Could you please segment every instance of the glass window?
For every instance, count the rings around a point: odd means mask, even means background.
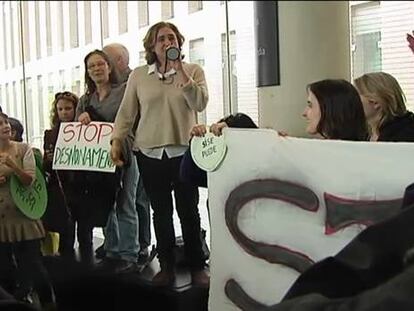
[[[128,18],[127,1],[118,1],[118,28],[119,34],[126,33],[128,30]]]
[[[46,40],[47,52],[47,56],[51,56],[53,52],[52,39],[52,32],[51,13],[50,1],[45,1],[45,7],[46,25]]]
[[[104,39],[108,38],[109,36],[109,29],[108,10],[108,1],[101,1],[101,12],[102,30],[102,35]]]
[[[29,44],[25,44],[23,49],[24,53],[24,61],[26,62],[30,61],[30,46],[29,19],[29,10],[28,5],[29,7],[29,2],[21,2],[21,3],[23,10],[22,14],[23,14],[22,18],[23,30],[23,41]]]
[[[66,90],[65,72],[65,71],[66,70],[62,69],[60,70],[59,71],[59,81],[58,90],[64,91],[65,90]]]
[[[196,39],[190,40],[189,45],[189,58],[191,63],[196,63],[203,67],[205,62],[204,55],[204,38],[198,38],[200,39]],[[206,111],[202,111],[201,113],[198,113],[198,122],[201,123],[207,123],[207,115]]]
[[[174,17],[174,6],[173,1],[162,1],[161,4],[161,14],[162,20],[166,20],[170,19]]]
[[[226,33],[221,34],[222,46],[222,62],[223,66],[222,68],[223,90],[223,102],[225,103],[223,106],[223,114],[227,115],[233,112],[238,112],[237,105],[238,98],[237,89],[237,74],[235,66],[236,58],[236,31],[230,31],[230,40],[229,44],[230,50],[230,57],[228,57],[227,37]]]
[[[202,1],[188,1],[188,13],[191,13],[189,14],[202,10],[203,8]]]
[[[384,71],[394,76],[400,84],[406,96],[408,109],[414,110],[414,58],[406,40],[406,33],[414,29],[413,19],[414,13],[414,2],[408,1],[350,1],[351,28],[352,42],[351,48],[352,54],[352,79],[356,78],[366,73],[378,71]]]
[[[147,31],[148,25],[168,16],[174,17],[173,23],[177,25],[186,39],[182,49],[187,61],[200,64],[204,70],[208,86],[210,99],[206,109],[199,117],[199,122],[211,124],[230,112],[246,112],[257,122],[258,117],[257,90],[255,86],[255,63],[253,1],[232,1],[223,6],[216,2],[211,4],[206,2],[204,10],[202,1],[176,2],[138,1],[134,3],[107,1],[74,1],[70,4],[62,1],[39,1],[37,14],[35,2],[21,1],[1,1],[0,6],[0,38],[2,45],[0,49],[0,84],[2,88],[2,108],[6,107],[25,123],[26,109],[28,126],[34,127],[28,135],[29,140],[36,144],[41,144],[42,129],[49,126],[49,113],[55,92],[66,90],[71,90],[80,96],[84,92],[83,57],[94,48],[101,48],[101,43],[119,42],[128,47],[131,57],[131,67],[146,64],[142,41]],[[11,69],[11,23],[15,31],[14,42],[17,68]],[[118,10],[118,29],[109,29],[109,10]],[[40,22],[40,37],[36,37],[35,17],[39,13]],[[37,59],[37,44],[39,40],[43,51]],[[214,30],[208,31],[205,26],[215,20]],[[84,12],[81,23],[77,22],[78,14]],[[17,54],[25,52],[24,63]],[[198,14],[189,14],[189,7]],[[19,15],[20,4],[22,9],[22,20]],[[14,14],[9,13],[11,5]],[[22,76],[24,66],[26,77]],[[71,48],[79,49],[76,53]],[[63,12],[63,4],[67,12]],[[34,26],[30,30],[29,23]],[[29,12],[33,19],[28,18]],[[24,37],[20,38],[22,30]],[[29,104],[33,108],[26,108]],[[26,86],[26,95],[23,91]],[[136,26],[131,28],[128,24]]]
[[[139,54],[139,66],[145,65],[146,63],[145,55],[146,55],[145,51],[140,51]]]
[[[143,27],[147,26],[149,23],[148,2],[149,1],[138,1],[138,21],[140,29],[142,27]]]
[[[258,113],[258,89],[256,86],[256,66],[254,24],[255,26],[254,15],[254,1],[245,2],[233,1],[227,2],[229,18],[229,46],[227,50],[229,54],[226,65],[228,65],[227,73],[230,77],[230,82],[226,82],[229,86],[225,89],[230,92],[230,96],[226,97],[231,101],[229,105],[225,104],[224,107],[230,106],[230,113],[242,112],[248,115],[257,123],[259,118]]]
[[[15,39],[19,37],[15,32],[17,19],[16,18],[17,11],[15,5],[15,3],[9,2],[10,22],[10,38],[11,58],[11,66],[14,68],[16,65],[16,52],[15,43],[19,44],[18,40]]]
[[[5,107],[1,107],[4,109],[2,110],[6,112],[6,113],[10,113],[11,111],[11,104],[9,90],[9,83],[6,83],[5,86],[5,97],[6,103]]]
[[[64,23],[63,16],[63,5],[62,1],[57,1],[57,34],[58,50],[60,51],[64,51],[64,26],[63,21]],[[27,42],[29,41],[24,41]]]
[[[45,110],[45,105],[47,108],[43,99],[44,98],[43,93],[43,87],[42,76],[38,74],[37,79],[37,106],[38,110],[37,111],[39,119],[39,128],[40,126],[39,135],[43,133],[47,126],[45,123],[45,112],[47,113]]]
[[[26,104],[25,109],[26,107],[26,113],[24,114],[28,116],[28,120],[27,124],[26,133],[28,139],[33,142],[39,138],[35,136],[35,129],[38,129],[38,124],[35,124],[38,122],[34,122],[36,118],[35,117],[34,103],[33,96],[33,91],[32,78],[28,77],[30,78],[26,78],[25,83],[26,97],[25,95]],[[36,115],[37,117],[37,112]]]
[[[71,91],[79,96],[81,95],[81,91],[80,70],[80,66],[76,66],[75,68],[72,68],[72,75],[71,79],[72,83]]]
[[[73,48],[79,47],[79,41],[78,20],[78,10],[77,1],[69,1],[69,18],[70,38],[70,47]]]
[[[84,17],[85,37],[85,43],[86,45],[91,43],[92,41],[92,30],[91,11],[91,2],[89,1],[84,1]]]
[[[34,1],[35,9],[35,31],[36,49],[36,58],[39,59],[41,58],[41,48],[40,29],[40,12],[39,3],[37,0],[35,3]]]
[[[3,67],[6,69],[8,69],[8,53],[7,48],[8,44],[7,31],[6,24],[7,26],[6,11],[6,7],[5,9],[6,4],[7,3],[3,1],[2,4],[2,28],[3,48],[2,47],[3,53]]]
[[[367,72],[380,71],[381,69],[381,50],[380,46],[381,42],[381,21],[379,17],[379,8],[380,10],[379,2],[369,2],[362,5],[352,7],[352,40],[353,76],[357,77]]]

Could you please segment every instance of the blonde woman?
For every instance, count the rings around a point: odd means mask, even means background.
[[[404,92],[396,79],[390,74],[383,72],[376,72],[366,74],[354,80],[354,84],[357,89],[362,101],[366,118],[370,128],[370,141],[395,141],[410,142],[414,141],[414,114],[406,109],[406,102]]]

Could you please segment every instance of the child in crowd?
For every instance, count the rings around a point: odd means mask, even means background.
[[[74,121],[76,108],[78,103],[78,97],[74,94],[70,92],[60,92],[55,95],[51,116],[51,122],[52,128],[44,132],[44,148],[43,165],[47,175],[48,199],[48,207],[43,219],[46,229],[53,232],[58,232],[60,236],[59,249],[59,253],[66,258],[73,258],[74,254],[74,245],[75,239],[74,235],[75,229],[75,225],[72,217],[73,199],[76,195],[76,191],[72,189],[75,183],[74,172],[70,171],[58,171],[52,169],[53,158],[54,150],[58,136],[61,122],[70,122]]]
[[[41,220],[31,219],[27,217],[21,212],[12,199],[10,188],[10,179],[13,174],[23,185],[28,186],[32,184],[35,178],[35,161],[32,149],[27,144],[18,142],[12,141],[12,134],[7,115],[0,113],[0,213],[1,217],[0,228],[0,274],[2,281],[7,278],[10,286],[10,281],[17,280],[18,287],[15,293],[16,298],[22,300],[28,295],[32,287],[36,290],[42,305],[45,309],[54,309],[54,293],[45,268],[42,263],[40,247],[40,241],[45,235],[45,231]],[[17,267],[17,277],[9,274]]]

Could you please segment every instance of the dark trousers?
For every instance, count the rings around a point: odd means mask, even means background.
[[[54,302],[53,292],[51,282],[49,279],[47,271],[42,262],[42,256],[40,250],[40,240],[29,240],[12,243],[0,243],[0,275],[7,275],[15,269],[16,277],[18,285],[18,289],[16,293],[16,298],[21,299],[28,294],[31,288],[34,287],[42,304]]]
[[[161,269],[171,270],[174,266],[174,255],[173,251],[175,244],[175,235],[173,223],[173,211],[172,190],[174,190],[175,204],[181,224],[183,238],[185,246],[185,253],[190,266],[193,271],[204,269],[204,262],[200,234],[200,218],[198,210],[198,202],[199,200],[198,187],[188,183],[181,182],[179,176],[180,165],[182,157],[168,158],[164,152],[162,160],[150,158],[139,152],[137,156],[140,172],[142,175],[145,189],[150,199],[153,215],[154,226],[157,242],[157,248]]]

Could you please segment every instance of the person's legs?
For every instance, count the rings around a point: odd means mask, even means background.
[[[171,159],[171,165],[172,165],[174,192],[177,212],[180,219],[185,249],[186,258],[189,262],[193,278],[193,282],[199,285],[208,286],[208,280],[207,276],[204,272],[205,263],[200,234],[201,230],[200,223],[200,217],[198,209],[199,197],[198,187],[196,185],[186,182],[182,182],[179,176],[179,170],[181,157]]]
[[[198,209],[199,196],[198,187],[189,183],[180,181],[178,175],[179,164],[180,158],[174,158],[172,163],[174,172],[174,190],[177,213],[180,219],[182,230],[183,239],[185,244],[185,248],[186,256],[190,262],[191,268],[193,270],[200,270],[204,268],[205,262],[204,263],[200,234],[201,230],[200,223],[200,217]]]
[[[80,254],[81,262],[87,265],[93,265],[94,260],[93,255],[93,228],[89,221],[85,219],[79,219],[77,225],[78,225],[77,232],[77,237],[79,245],[79,250]]]
[[[167,285],[173,281],[174,257],[173,249],[175,244],[175,236],[173,222],[173,205],[171,191],[171,175],[169,169],[169,159],[165,157],[161,160],[150,158],[138,152],[138,161],[140,170],[142,175],[145,188],[150,199],[153,212],[154,227],[157,240],[157,246],[158,256],[161,267],[161,280],[159,285]],[[156,274],[154,281],[159,279]]]
[[[60,232],[58,233],[60,234],[59,241],[59,251],[60,255],[66,258],[70,259],[74,258],[74,254],[75,234],[75,224],[73,220],[69,219],[68,218],[65,228]]]
[[[148,248],[151,244],[150,211],[150,202],[144,187],[143,178],[139,172],[139,179],[136,194],[136,209],[138,214],[139,230],[139,234],[140,254],[147,255],[148,253]]]
[[[0,243],[0,286],[4,288],[7,292],[12,293],[16,290],[16,279],[17,275],[16,266],[13,255],[11,243]]]
[[[118,258],[128,262],[136,263],[138,259],[139,246],[138,239],[138,221],[137,212],[135,206],[135,198],[138,181],[138,169],[136,160],[134,157],[129,167],[124,170],[122,186],[118,194],[115,209],[111,214],[116,214],[109,218],[112,220],[107,223],[114,228],[109,227],[107,228],[106,235],[105,248],[107,257],[114,258]],[[114,235],[114,240],[111,236]]]
[[[42,306],[55,303],[55,299],[51,281],[45,268],[42,262],[42,257],[40,249],[40,240],[28,240],[14,243],[13,247],[19,272],[21,276],[22,287],[23,293],[29,290],[33,286],[37,293]]]

